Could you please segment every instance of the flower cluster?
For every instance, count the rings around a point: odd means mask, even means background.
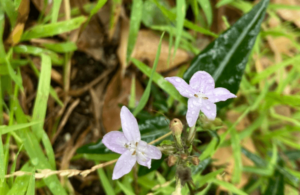
[[[117,131],[111,131],[104,136],[102,141],[105,146],[111,150],[121,155],[114,168],[113,175],[113,180],[117,179],[130,172],[137,161],[141,165],[151,168],[151,159],[160,159],[162,155],[161,151],[156,147],[148,144],[144,141],[141,140],[141,136],[136,118],[132,114],[127,107],[123,106],[120,115],[123,132]],[[230,93],[227,89],[219,87],[220,88],[215,88],[215,83],[213,78],[207,72],[199,71],[193,75],[188,85],[181,77],[169,77],[165,79],[173,84],[176,89],[178,90],[181,95],[188,98],[188,108],[186,118],[189,127],[194,127],[198,118],[200,111],[201,111],[211,120],[215,120],[217,111],[215,103],[221,101],[236,97],[234,94]],[[178,119],[174,119],[176,124],[170,127],[173,132],[177,144],[182,148],[181,139],[182,124]],[[185,154],[181,154],[181,156],[188,156]],[[195,160],[199,160],[196,156]],[[193,140],[193,135],[191,136]]]

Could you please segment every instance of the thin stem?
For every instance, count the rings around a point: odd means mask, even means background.
[[[192,143],[195,137],[196,131],[196,127],[195,129],[196,125],[194,125],[194,126],[190,128],[187,140],[187,144],[189,147]]]
[[[169,136],[173,133],[172,132],[171,130],[170,132],[160,137],[155,140],[151,141],[149,144],[151,145]]]

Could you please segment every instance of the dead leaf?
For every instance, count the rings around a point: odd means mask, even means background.
[[[121,75],[121,70],[119,70],[114,76],[108,85],[105,96],[104,101],[104,103],[102,111],[102,121],[106,132],[117,130],[121,127],[120,115],[120,111],[121,109],[120,105],[127,105],[129,101],[130,96],[131,82],[131,77],[125,75],[123,78]],[[142,95],[144,90],[142,86],[138,80],[136,80],[136,102],[138,103]]]
[[[11,45],[16,45],[20,40],[23,33],[24,27],[27,20],[30,8],[29,3],[30,3],[29,0],[22,0],[20,4],[18,10],[18,15],[16,24],[11,32],[7,41],[8,44]]]
[[[96,60],[101,61],[103,57],[104,52],[103,49],[103,44],[105,36],[104,31],[104,30],[100,25],[98,19],[97,21],[97,16],[93,16],[90,21],[89,23],[80,35],[77,44],[78,50],[82,51],[88,54],[94,58]]]
[[[282,19],[292,22],[297,26],[300,28],[300,11],[298,10],[281,9],[277,10],[277,12]],[[286,5],[299,6],[300,4],[300,2],[297,0],[274,0],[272,1],[276,4],[282,4]]]
[[[154,62],[160,38],[160,34],[158,34],[150,30],[140,30],[138,34],[137,40],[133,51],[131,57],[135,58],[142,61],[146,61],[151,68]],[[185,51],[181,49],[178,49],[175,57],[172,64],[168,65],[169,48],[169,44],[167,41],[163,40],[161,47],[161,51],[160,56],[157,67],[157,72],[163,72],[171,69],[191,59],[191,56]],[[127,46],[128,32],[121,30],[121,42],[118,50],[118,54],[122,67],[126,67],[126,54]],[[173,54],[174,46],[171,50],[171,54]],[[169,61],[172,62],[172,60]]]

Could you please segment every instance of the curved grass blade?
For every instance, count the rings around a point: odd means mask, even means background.
[[[181,37],[183,30],[184,23],[186,12],[186,4],[185,0],[176,0],[176,37],[174,47],[173,59],[175,58],[176,52],[178,48],[181,38]]]
[[[139,0],[133,0],[131,16],[130,17],[130,21],[129,34],[127,46],[126,62],[128,63],[129,61],[135,45],[139,30],[142,17],[143,3],[143,1]]]
[[[150,78],[148,82],[147,86],[142,96],[138,105],[135,109],[133,113],[134,116],[136,116],[145,106],[149,98],[150,94],[151,86],[154,75],[158,62],[159,57],[160,55],[162,39],[163,39],[164,33],[162,33],[159,43],[158,48],[152,69]]]
[[[184,104],[188,103],[186,102],[188,101],[179,94],[179,93],[172,84],[167,81],[166,81],[164,77],[158,73],[155,72],[153,76],[153,80],[157,85],[171,96],[176,100]],[[150,68],[142,62],[136,59],[132,59],[133,64],[146,75],[149,77],[151,77],[151,68]]]
[[[205,15],[208,23],[208,26],[211,26],[213,18],[212,12],[212,8],[210,2],[210,0],[198,0],[199,4],[200,4]]]
[[[55,35],[64,33],[79,28],[81,24],[82,24],[86,21],[86,17],[82,16],[66,21],[58,22],[57,23],[41,25],[37,25],[24,32],[21,38],[21,41],[24,41],[29,40],[35,38],[39,38],[53,36]]]
[[[58,18],[60,7],[62,0],[54,0],[53,3],[51,17],[51,23],[56,23]]]

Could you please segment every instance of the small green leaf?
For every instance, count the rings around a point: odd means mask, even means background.
[[[214,41],[209,45],[197,56],[193,60],[190,66],[184,75],[184,80],[189,81],[195,72],[200,71],[206,71],[214,78],[216,87],[223,87],[235,94],[238,91],[241,79],[244,73],[244,70],[248,61],[248,57],[250,53],[260,30],[261,23],[265,17],[265,13],[269,2],[269,0],[263,0],[255,6],[251,11],[243,16],[233,25],[228,30],[223,33]],[[217,104],[221,107],[229,103],[229,101]]]
[[[53,36],[59,34],[60,34],[71,31],[80,27],[80,25],[86,21],[86,17],[82,16],[76,18],[66,21],[65,21],[49,24],[41,25],[37,25],[24,32],[21,38],[22,41],[29,40],[35,38],[39,38]]]

